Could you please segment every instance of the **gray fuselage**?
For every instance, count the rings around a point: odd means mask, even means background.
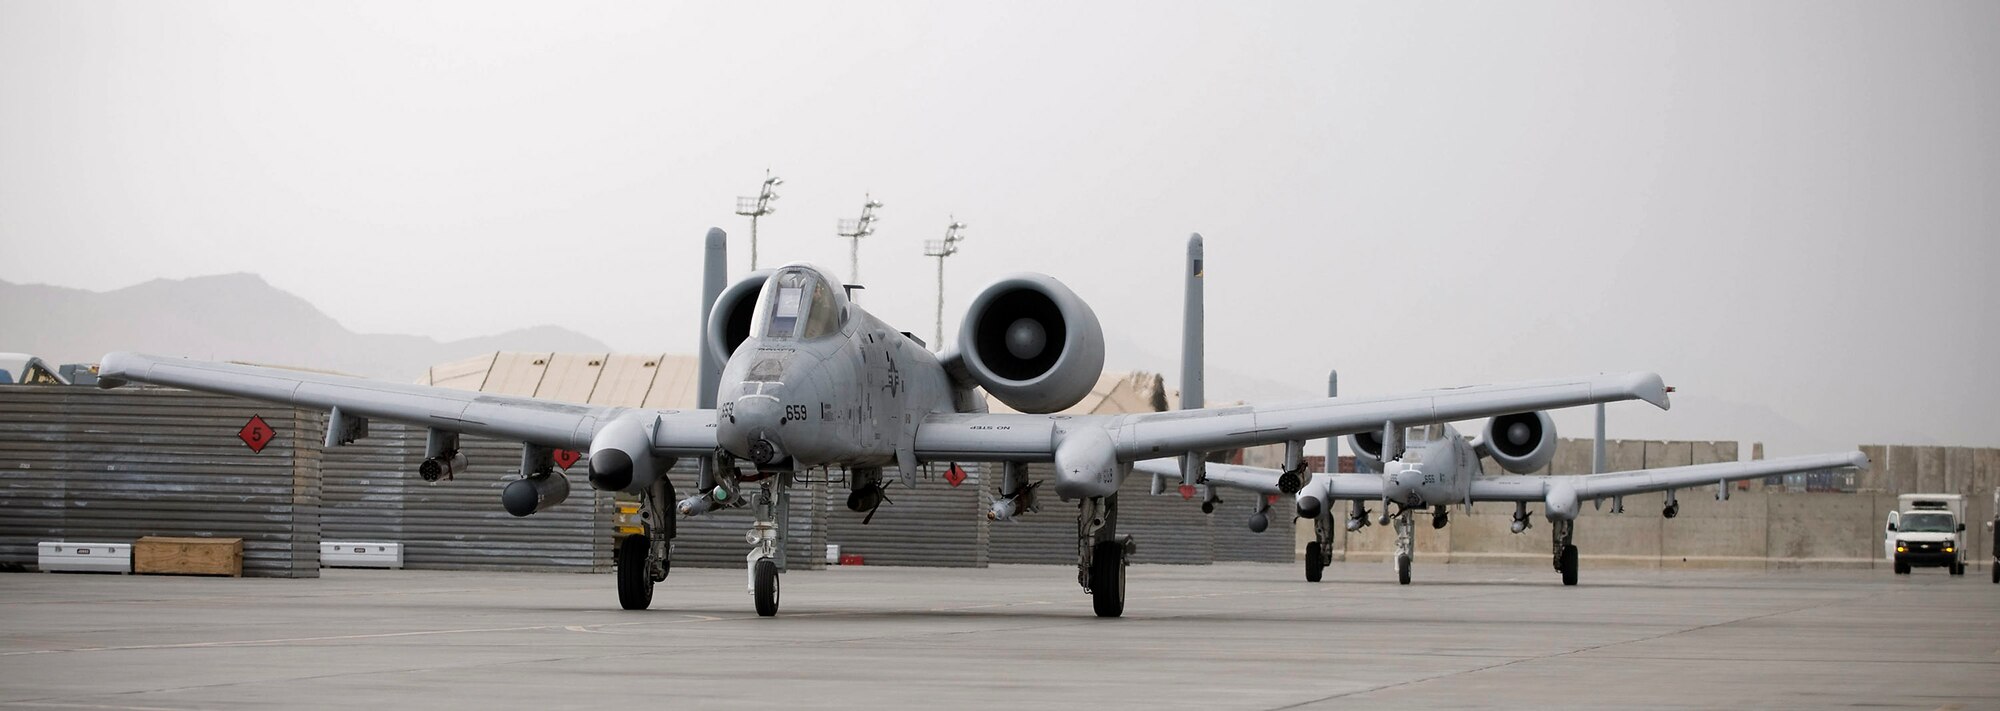
[[[917,428],[929,412],[952,412],[954,386],[936,356],[919,343],[853,304],[833,277],[810,265],[792,264],[773,273],[760,295],[751,320],[751,335],[734,350],[724,368],[717,403],[718,444],[733,455],[764,468],[801,468],[821,466],[878,467],[896,462],[898,450],[909,451]]]
[[[1448,424],[1408,429],[1405,452],[1401,458],[1384,463],[1383,490],[1385,498],[1411,508],[1461,503],[1467,500],[1473,479],[1480,471],[1479,459],[1470,443]]]

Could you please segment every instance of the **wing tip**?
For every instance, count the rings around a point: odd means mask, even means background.
[[[1662,410],[1671,410],[1669,394],[1672,390],[1666,386],[1663,379],[1659,374],[1650,372],[1634,372],[1619,377],[1618,384],[1620,392],[1647,402]]]
[[[127,376],[143,365],[145,358],[142,354],[131,352],[118,351],[105,354],[99,363],[97,387],[101,389],[110,389],[125,386],[131,382]]]

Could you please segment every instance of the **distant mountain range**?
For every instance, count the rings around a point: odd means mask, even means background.
[[[299,297],[275,287],[253,274],[232,274],[177,280],[159,279],[104,293],[55,286],[0,283],[0,351],[31,353],[51,363],[96,362],[108,351],[126,350],[203,359],[243,361],[310,368],[403,382],[412,381],[433,365],[495,350],[608,352],[606,344],[574,331],[552,326],[529,327],[492,336],[445,342],[422,336],[355,333]]]
[[[609,352],[605,343],[569,329],[545,325],[484,337],[445,342],[422,336],[353,333],[306,301],[248,273],[176,280],[160,279],[108,292],[0,282],[0,352],[28,352],[53,363],[92,362],[115,350],[303,367],[402,382],[413,381],[431,366],[493,351]],[[1682,393],[1670,413],[1628,404],[1613,406],[1611,437],[1647,439],[1718,439],[1765,442],[1772,456],[1844,449],[1853,445],[1843,436],[1919,444],[1930,442],[1921,432],[1833,433],[1812,430],[1769,408],[1702,394]],[[1324,383],[1288,384],[1222,368],[1210,368],[1207,385],[1209,404],[1297,400],[1321,396]],[[1168,390],[1178,391],[1178,359],[1157,354],[1178,344],[1176,336],[1150,346],[1107,333],[1107,370],[1149,370],[1164,374]],[[1590,437],[1591,427],[1589,408],[1555,412],[1563,436]],[[1444,377],[1435,386],[1461,385]]]

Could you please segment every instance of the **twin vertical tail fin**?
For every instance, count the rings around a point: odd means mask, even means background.
[[[1205,406],[1204,369],[1204,351],[1203,240],[1199,233],[1190,234],[1187,245],[1187,268],[1185,274],[1185,294],[1180,383],[1180,409],[1197,409]],[[1205,452],[1190,452],[1181,456],[1182,483],[1189,486],[1200,485],[1206,481]]]

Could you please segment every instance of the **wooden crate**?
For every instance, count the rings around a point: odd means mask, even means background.
[[[224,575],[240,577],[242,573],[243,546],[241,538],[144,537],[137,540],[132,548],[133,573],[144,574]]]

